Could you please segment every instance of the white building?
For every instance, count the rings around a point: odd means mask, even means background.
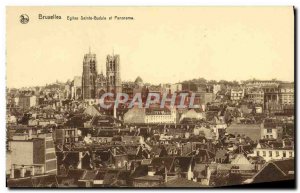
[[[244,89],[231,89],[231,100],[235,101],[240,100],[244,98],[244,93],[245,95]]]
[[[176,108],[170,108],[154,109],[148,108],[150,109],[146,109],[145,114],[145,123],[152,124],[160,123],[164,123],[175,124],[177,119],[177,117]]]
[[[288,158],[293,158],[294,156],[294,147],[292,146],[286,146],[284,141],[283,140],[282,146],[275,146],[271,144],[258,143],[256,147],[255,149],[254,147],[254,152],[253,154],[249,154],[246,156],[259,156],[263,158],[264,158],[264,160],[268,162],[268,161],[273,160],[278,160]]]
[[[33,107],[37,105],[37,97],[34,95],[23,95],[25,96],[20,96],[15,98],[15,101],[18,106],[22,108],[28,108]]]
[[[276,128],[268,128],[262,127],[261,130],[261,139],[277,139],[278,137],[278,128],[274,127]]]
[[[185,118],[195,119],[199,120],[207,118],[206,117],[206,116],[204,112],[197,112],[193,109],[191,109],[185,112],[181,115],[180,120],[181,121]]]
[[[220,91],[221,91],[221,85],[220,84],[217,84],[213,85],[213,93],[216,94]]]
[[[176,108],[146,108],[148,109],[143,108],[139,108],[136,106],[134,107],[124,114],[124,123],[130,123],[128,124],[136,123],[140,123],[157,124],[161,123],[162,124],[175,124],[177,121],[177,113]]]

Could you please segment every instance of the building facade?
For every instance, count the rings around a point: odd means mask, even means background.
[[[292,83],[283,83],[279,85],[278,90],[279,99],[279,103],[283,105],[293,105],[294,103],[294,84]]]
[[[99,75],[97,72],[97,64],[96,55],[90,52],[87,54],[85,54],[83,62],[82,85],[82,96],[83,100],[86,100],[100,98],[103,94],[107,92],[118,93],[122,93],[122,87],[120,71],[120,59],[119,55],[107,55],[106,62],[106,78],[102,71]]]
[[[275,147],[271,145],[264,144],[258,143],[256,148],[254,148],[253,152],[255,153],[251,154],[248,154],[248,156],[258,156],[262,157],[265,161],[275,160],[279,160],[291,158],[294,158],[294,148],[292,147],[284,147],[286,146],[279,147]]]
[[[96,84],[97,72],[97,68],[96,64],[97,64],[96,58],[96,54],[92,54],[90,51],[89,53],[84,55],[83,65],[82,82],[82,95],[83,99],[92,99],[96,97],[95,93],[96,91]]]
[[[106,67],[107,85],[107,91],[114,93],[121,93],[122,91],[121,79],[120,74],[120,59],[119,55],[107,55],[106,62]]]
[[[231,89],[230,95],[230,99],[233,101],[237,101],[243,99],[244,97],[244,93],[245,95],[244,89]]]
[[[53,143],[52,133],[42,133],[33,138],[30,134],[27,139],[15,139],[9,142],[9,148],[11,152],[10,158],[11,160],[11,168],[12,172],[15,169],[14,166],[21,166],[23,165],[41,169],[43,174],[46,173],[57,174],[57,158],[55,152],[54,141]]]
[[[258,88],[252,88],[254,89],[250,89],[247,94],[247,98],[249,102],[252,102],[256,104],[263,104],[264,102],[264,91],[262,89]]]
[[[32,95],[33,96],[28,96],[24,95],[26,96],[21,96],[17,98],[17,104],[20,108],[24,109],[28,109],[37,105],[37,100],[36,96]]]

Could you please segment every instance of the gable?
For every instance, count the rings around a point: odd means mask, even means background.
[[[93,105],[92,105],[90,106],[89,106],[85,109],[84,114],[87,114],[91,116],[101,115],[100,111]]]
[[[284,175],[274,164],[270,163],[265,167],[255,176],[253,181],[254,183],[265,182],[277,181],[284,180],[286,179]]]
[[[231,164],[245,164],[249,165],[250,164],[251,165],[250,161],[242,154],[238,154],[232,161]]]

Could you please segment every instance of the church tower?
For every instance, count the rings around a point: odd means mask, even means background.
[[[83,64],[82,84],[82,95],[83,99],[95,99],[96,95],[96,87],[97,71],[96,64],[97,66],[96,55],[97,54],[92,54],[90,50],[89,49],[89,53],[84,55]]]
[[[114,55],[114,53],[111,57],[111,55],[107,55],[106,62],[106,69],[107,87],[107,92],[117,93],[121,93],[122,91],[121,79],[120,74],[120,59],[119,55]]]

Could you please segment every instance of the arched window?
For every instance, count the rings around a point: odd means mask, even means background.
[[[90,76],[90,84],[93,85],[93,76]]]
[[[111,60],[110,62],[110,69],[112,72],[113,69],[113,65]]]

